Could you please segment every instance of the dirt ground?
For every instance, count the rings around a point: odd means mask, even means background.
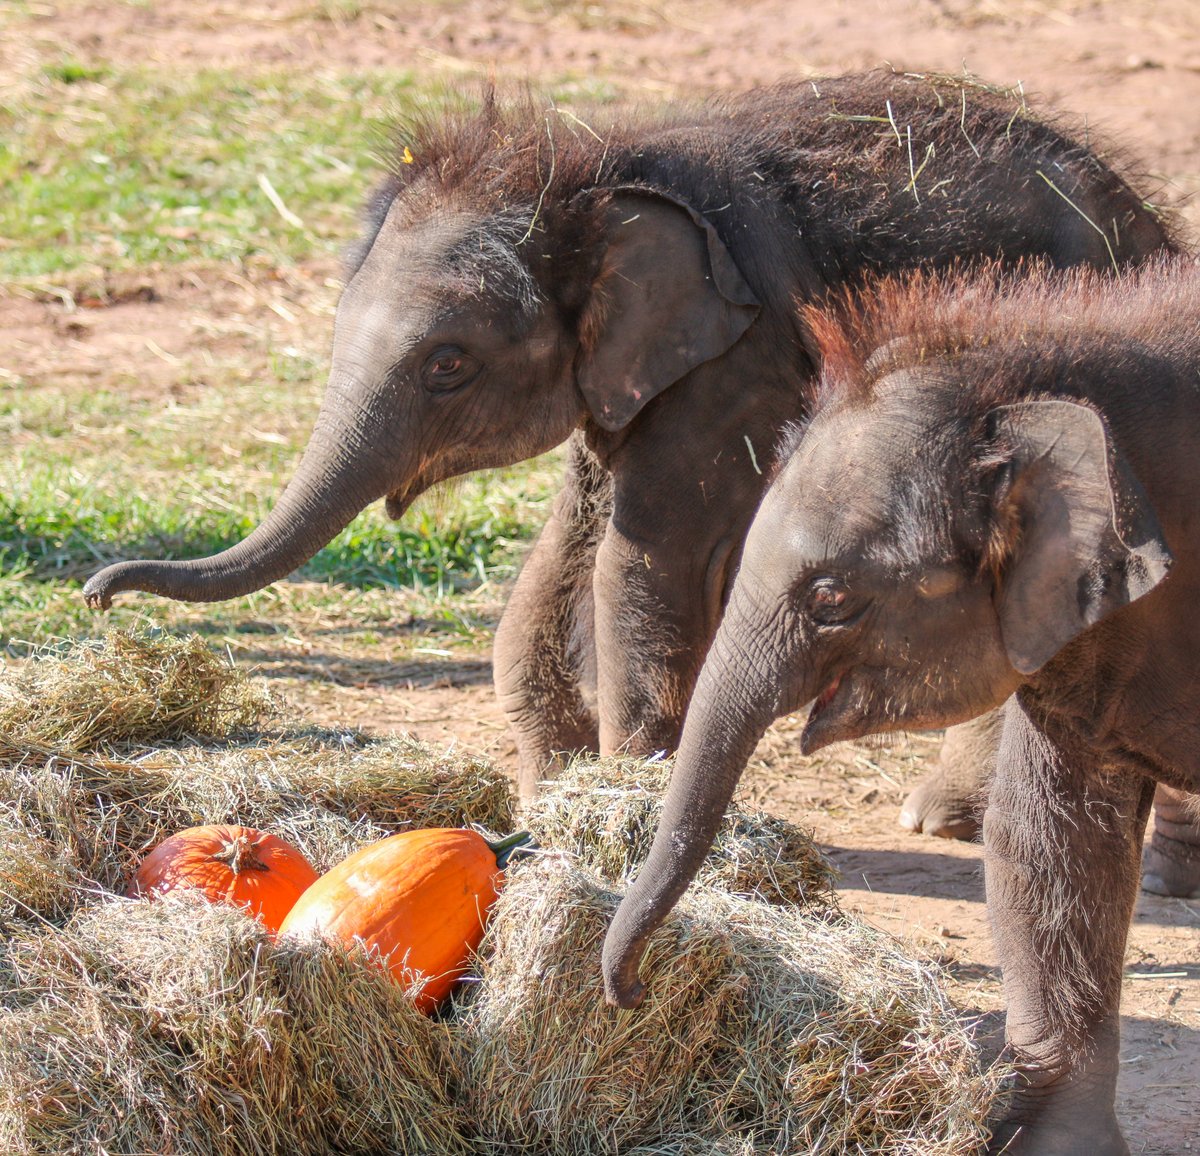
[[[482,78],[533,80],[595,92],[602,82],[651,102],[705,89],[737,89],[790,74],[814,75],[886,63],[910,69],[968,70],[989,81],[1022,86],[1122,148],[1194,236],[1200,212],[1188,199],[1200,186],[1200,8],[1193,0],[858,0],[805,4],[776,0],[574,3],[563,0],[484,0],[432,4],[281,0],[163,0],[146,5],[71,2],[30,4],[36,20],[22,31],[77,55],[150,64],[268,62],[325,66],[400,66],[468,85]],[[937,743],[920,735],[880,749],[861,746],[807,761],[797,754],[797,721],[784,719],[762,742],[747,777],[747,789],[767,808],[815,828],[841,872],[844,903],[946,965],[956,999],[995,1018],[1003,1001],[985,917],[979,847],[910,836],[895,825],[898,803]],[[1118,1108],[1134,1153],[1171,1156],[1200,1147],[1200,903],[1143,896],[1129,940]],[[144,364],[143,388],[172,389],[170,363],[128,335],[153,331],[172,355],[204,337],[191,320],[206,314],[228,342],[291,341],[306,326],[327,332],[333,293],[326,269],[312,268],[284,284],[225,285],[219,291],[195,278],[161,276],[151,302],[134,295],[128,305],[88,314],[82,336],[57,306],[0,299],[0,335],[19,333],[21,347],[44,373],[68,366],[100,375],[112,354]],[[487,654],[465,661],[394,662],[386,642],[372,661],[349,666],[320,656],[259,655],[314,720],[385,730],[403,728],[435,742],[457,741],[511,766],[514,749],[492,695]],[[22,45],[9,36],[0,48],[20,53]]]

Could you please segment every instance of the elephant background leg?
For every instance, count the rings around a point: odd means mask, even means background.
[[[988,782],[993,771],[1003,720],[1003,707],[980,717],[947,730],[937,765],[923,776],[904,801],[899,818],[899,825],[914,832],[967,841],[974,839],[979,831]]]
[[[1142,889],[1157,895],[1185,898],[1200,898],[1200,797],[1160,784],[1155,793],[1155,824],[1151,841],[1144,852]]]
[[[988,782],[993,772],[1004,712],[1003,708],[947,730],[937,764],[922,777],[903,802],[898,824],[910,831],[969,842],[978,834],[988,793]],[[1200,898],[1200,796],[1159,784],[1154,799],[1154,831],[1143,857],[1142,889],[1153,894],[1187,899]]]
[[[593,575],[597,546],[611,507],[611,479],[577,436],[570,442],[565,480],[548,521],[526,561],[512,591],[496,633],[493,656],[495,690],[518,742],[518,788],[523,799],[533,796],[538,782],[553,773],[559,759],[572,753],[599,750],[595,694]]]
[[[713,528],[725,524],[717,512],[707,524],[696,514],[687,550],[640,546],[624,537],[614,524],[609,526],[596,558],[595,636],[601,753],[644,757],[676,750],[699,671],[721,615],[723,590],[743,535],[740,528],[720,534]]]

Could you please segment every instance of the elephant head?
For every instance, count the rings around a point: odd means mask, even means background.
[[[192,561],[128,561],[109,566],[91,578],[83,593],[91,606],[108,607],[115,592],[136,589],[184,600],[219,601],[256,591],[306,562],[372,501],[385,497],[388,514],[397,519],[421,492],[444,479],[473,470],[515,463],[550,449],[587,420],[608,431],[622,429],[655,395],[729,348],[755,318],[756,300],[711,224],[688,206],[650,189],[630,187],[577,191],[563,202],[482,208],[464,189],[444,190],[428,175],[381,199],[378,224],[338,303],[328,387],[309,444],[290,483],[265,521],[243,541],[216,556]]]
[[[949,366],[927,363],[883,375],[865,396],[835,398],[821,405],[806,431],[789,448],[752,526],[728,607],[697,683],[652,850],[618,909],[603,948],[603,968],[609,1002],[635,1007],[643,993],[637,970],[648,938],[681,895],[705,856],[743,768],[772,720],[812,703],[800,741],[803,753],[870,733],[951,726],[994,708],[1088,628],[1155,587],[1171,562],[1154,512],[1097,410],[1071,400],[1027,400],[974,407]]]

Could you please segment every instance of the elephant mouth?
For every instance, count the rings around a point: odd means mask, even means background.
[[[810,709],[809,721],[811,721],[827,708],[836,696],[842,681],[842,675],[838,674],[830,684],[814,701]]]
[[[416,494],[410,486],[389,492],[385,498],[385,513],[390,520],[397,521],[401,519],[415,499]]]
[[[867,735],[887,733],[903,729],[929,729],[943,727],[972,718],[990,707],[984,706],[958,713],[930,709],[928,705],[913,701],[905,695],[903,673],[893,669],[859,666],[838,672],[812,703],[800,740],[801,754],[809,755],[835,742],[859,739]],[[995,700],[996,705],[1003,701],[1002,697]]]
[[[854,737],[846,732],[849,710],[850,687],[847,672],[839,672],[812,703],[800,741],[802,754],[808,755],[841,738]]]

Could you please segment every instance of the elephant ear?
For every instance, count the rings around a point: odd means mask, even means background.
[[[651,190],[619,189],[607,206],[607,250],[581,321],[581,350],[576,377],[594,419],[608,431],[622,429],[650,400],[698,366],[721,355],[737,341],[757,315],[760,306],[713,226],[687,204]]]
[[[1152,590],[1166,575],[1172,560],[1156,515],[1139,482],[1113,442],[1102,418],[1085,405],[1064,401],[1036,401],[1001,407],[993,411],[997,435],[1013,449],[1008,471],[1010,486],[1002,502],[1012,505],[1020,530],[1015,550],[1002,573],[997,599],[1002,638],[1011,664],[1022,674],[1033,674],[1084,629]]]

